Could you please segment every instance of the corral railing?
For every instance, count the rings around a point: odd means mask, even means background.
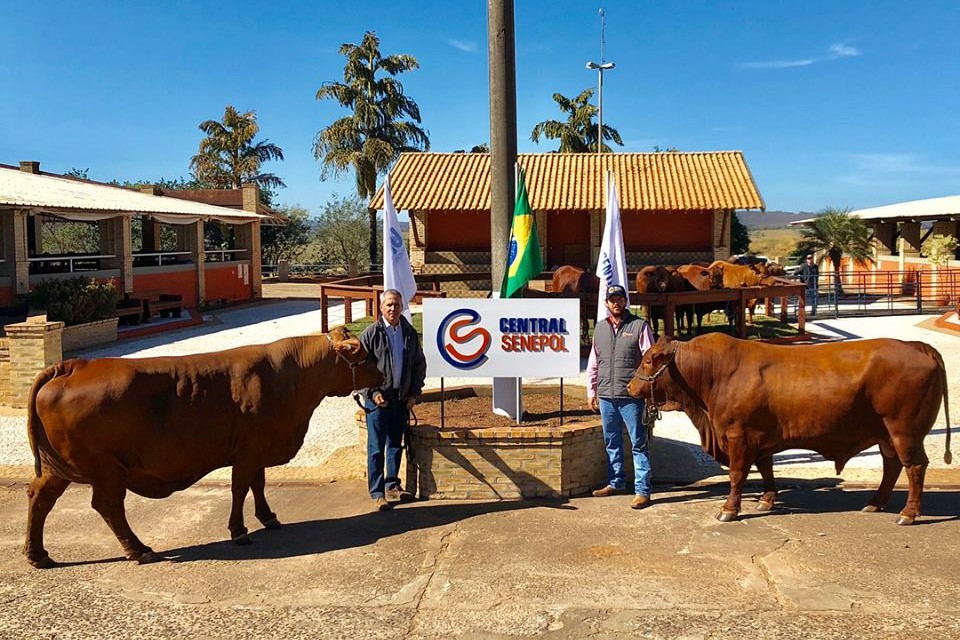
[[[933,313],[955,307],[960,299],[960,268],[934,270],[842,272],[838,278],[834,272],[821,272],[817,281],[818,301],[817,316],[850,316],[916,314]],[[791,309],[795,317],[799,306],[796,300],[792,300]],[[812,303],[808,298],[807,307]]]
[[[365,301],[365,315],[376,318],[380,313],[380,295],[384,289],[382,274],[346,278],[320,285],[321,329],[324,333],[329,330],[329,311],[331,304],[342,302],[344,313],[344,322],[348,324],[353,322],[353,302],[361,300]],[[425,298],[435,298],[446,297],[446,292],[440,290],[443,282],[458,282],[479,279],[490,279],[490,273],[485,274],[435,274],[414,276],[417,282],[418,290],[412,302],[419,303]]]

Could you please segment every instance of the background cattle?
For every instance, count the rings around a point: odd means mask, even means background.
[[[266,345],[248,346],[212,353],[177,357],[74,359],[55,364],[38,375],[29,396],[28,428],[37,477],[30,484],[25,553],[31,564],[42,569],[54,565],[43,545],[44,520],[71,481],[92,485],[92,504],[117,536],[127,557],[142,563],[158,560],[158,556],[135,536],[125,517],[124,500],[127,489],[148,498],[161,498],[188,487],[216,468],[232,466],[232,508],[229,520],[230,535],[237,544],[250,543],[243,519],[243,503],[249,490],[253,490],[256,516],[268,529],[281,526],[264,496],[265,467],[284,464],[294,457],[303,442],[312,413],[326,395],[346,396],[354,389],[379,385],[382,378],[358,340],[341,327],[327,334],[283,339]]]
[[[922,442],[933,426],[943,401],[947,424],[945,461],[950,462],[950,431],[946,370],[940,353],[926,343],[881,339],[811,345],[784,346],[741,340],[717,333],[698,337],[685,343],[663,338],[647,351],[627,389],[632,395],[681,407],[699,431],[703,448],[730,469],[730,493],[717,518],[725,522],[738,517],[743,485],[750,467],[756,463],[765,479],[763,503],[769,508],[777,493],[773,483],[772,454],[791,448],[810,449],[835,462],[838,474],[849,459],[873,445],[878,445],[884,462],[881,485],[864,510],[877,511],[885,508],[902,469],[906,469],[909,485],[908,497],[897,524],[911,524],[920,513],[924,476],[928,461]]]
[[[600,283],[599,277],[580,268],[570,265],[564,265],[559,267],[553,272],[551,290],[555,294],[561,294],[572,295],[579,298],[581,338],[584,343],[589,335],[589,321],[595,318],[595,314]]]

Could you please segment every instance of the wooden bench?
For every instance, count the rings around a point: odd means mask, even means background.
[[[158,315],[162,317],[181,317],[182,311],[182,296],[178,294],[173,294],[167,293],[157,290],[145,290],[129,294],[130,299],[142,301],[143,307],[143,321],[148,322],[153,315]]]
[[[144,308],[142,301],[136,300],[124,300],[116,307],[112,315],[118,318],[118,324],[139,325],[143,318]]]

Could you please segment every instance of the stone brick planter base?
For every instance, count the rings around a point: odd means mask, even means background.
[[[118,336],[118,317],[112,317],[106,319],[65,327],[62,333],[62,348],[64,352],[77,350],[109,343],[116,341]]]
[[[567,497],[585,494],[606,482],[607,464],[599,416],[595,420],[554,427],[505,427],[439,430],[435,425],[421,424],[410,429],[411,451],[405,453],[400,476],[407,490],[415,490],[421,498],[481,500],[538,497]],[[365,466],[367,436],[363,411],[357,411],[360,448]],[[406,464],[410,457],[414,465]]]

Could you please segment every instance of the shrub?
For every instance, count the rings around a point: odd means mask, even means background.
[[[32,309],[45,309],[49,320],[63,321],[67,325],[79,324],[110,317],[116,308],[121,295],[112,282],[102,283],[90,278],[77,277],[63,280],[45,280],[38,283],[30,293],[29,301]]]
[[[945,267],[954,256],[958,245],[958,240],[951,235],[935,234],[923,243],[922,250],[930,262],[937,267]]]

